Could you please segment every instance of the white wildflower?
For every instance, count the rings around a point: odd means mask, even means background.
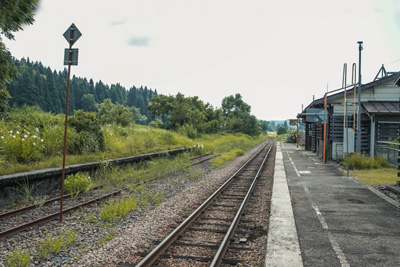
[[[39,132],[39,130],[40,129],[36,128],[36,131]]]
[[[24,141],[26,139],[22,138],[21,141]]]
[[[43,139],[41,139],[41,142],[43,142]]]
[[[4,139],[4,136],[1,136],[1,139]]]
[[[15,132],[18,134],[20,134],[20,132],[18,131]]]
[[[36,144],[37,143],[33,142],[33,146],[36,146]]]
[[[11,135],[13,132],[11,129],[10,131]]]
[[[24,138],[27,138],[29,136],[25,135],[24,134]]]

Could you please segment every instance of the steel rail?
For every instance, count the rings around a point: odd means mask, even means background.
[[[59,218],[60,214],[60,212],[56,212],[47,216],[42,217],[38,219],[15,227],[4,231],[0,232],[0,239],[6,236],[12,235],[32,227],[37,225],[42,224],[55,219]],[[63,210],[63,214],[66,214],[73,211],[78,209],[84,206],[86,206],[99,201],[103,199],[108,198],[114,195],[120,194],[122,190],[118,190],[111,193],[85,202],[74,206],[70,208]]]
[[[258,151],[244,164],[223,184],[206,200],[174,230],[163,240],[144,258],[136,265],[136,267],[151,266],[159,257],[164,251],[168,249],[173,242],[178,238],[180,234],[184,232],[189,225],[210,205],[231,182],[238,174],[254,160],[269,143],[269,142],[264,144],[260,150]]]
[[[208,154],[204,154],[191,158],[191,160],[192,160],[204,157],[209,155],[212,153],[206,153]]]
[[[260,167],[259,168],[257,173],[254,178],[252,183],[246,195],[229,228],[217,252],[214,257],[212,262],[210,265],[211,267],[220,266],[228,248],[230,244],[230,241],[234,234],[238,224],[239,224],[240,218],[244,210],[256,184],[260,174],[263,168],[273,146],[274,145],[272,145],[267,152]]]
[[[4,219],[21,213],[27,211],[37,208],[39,206],[36,204],[32,204],[32,205],[21,207],[21,208],[8,211],[1,214],[0,215],[0,219]],[[60,197],[55,197],[57,198],[50,199],[46,201],[45,201],[43,205],[47,205],[59,200],[60,200]],[[102,185],[94,187],[90,190],[95,190],[104,186]],[[68,195],[64,195],[64,199],[72,197],[71,196],[71,194],[66,194]]]
[[[191,164],[190,166],[192,166],[202,163],[206,161],[208,161],[216,157],[218,157],[222,155],[220,154],[216,155],[214,155],[210,157],[203,159]]]

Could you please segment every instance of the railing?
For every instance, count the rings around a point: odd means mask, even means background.
[[[383,157],[388,161],[390,165],[396,168],[398,167],[397,159],[399,155],[400,149],[400,143],[391,142],[385,141],[377,141],[377,149],[376,147],[377,152],[377,156],[379,156]]]

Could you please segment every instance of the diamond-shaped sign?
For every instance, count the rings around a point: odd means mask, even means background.
[[[82,34],[79,30],[75,25],[73,22],[71,25],[66,31],[63,35],[68,42],[69,42],[71,46],[82,36]]]

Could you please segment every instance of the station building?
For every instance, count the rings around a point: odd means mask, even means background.
[[[326,141],[325,145],[326,153],[325,158],[340,161],[344,152],[353,153],[356,148],[357,136],[356,131],[357,123],[358,85],[338,89],[327,93],[326,97],[327,103],[325,113],[324,108],[325,96],[314,100],[297,116],[305,126],[305,149],[316,153],[322,157],[324,146],[324,119],[326,116]],[[383,65],[374,80],[361,86],[361,153],[371,156],[375,156],[377,152],[379,141],[387,141],[399,138],[400,134],[400,72],[386,72]]]

